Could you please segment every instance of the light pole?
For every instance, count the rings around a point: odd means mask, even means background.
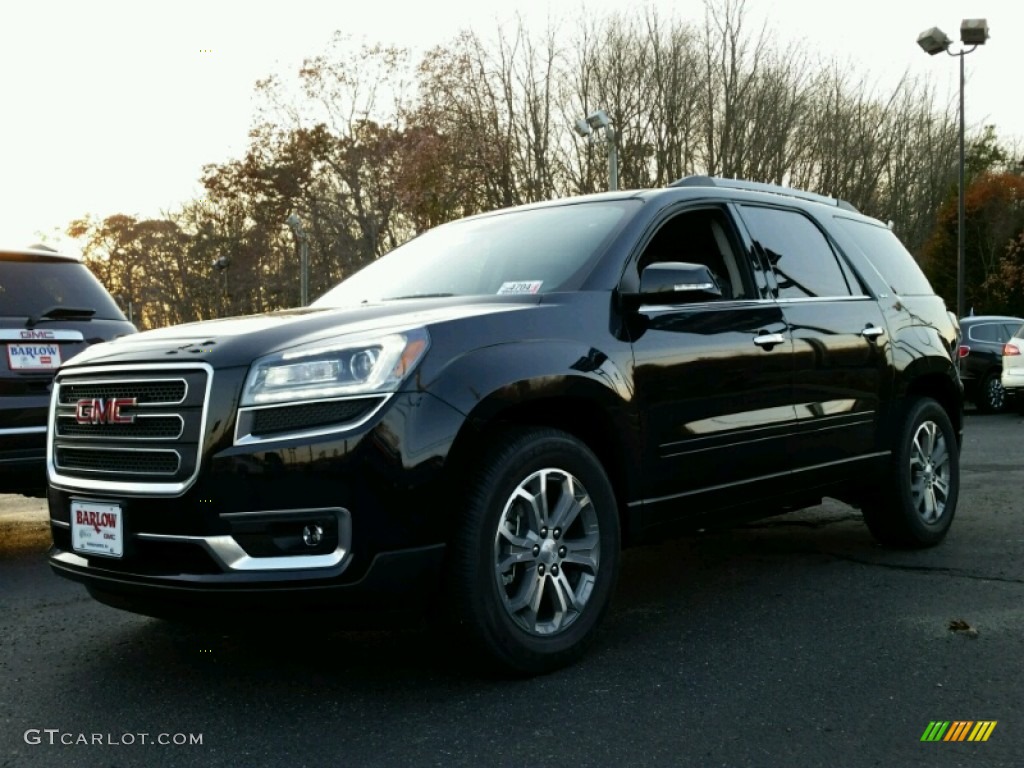
[[[582,137],[592,137],[593,130],[599,128],[603,129],[604,137],[607,148],[608,164],[609,190],[615,192],[618,188],[618,172],[617,135],[606,112],[602,110],[597,110],[586,117],[575,121],[575,131]]]
[[[300,246],[300,306],[308,306],[308,247],[307,236],[297,215],[293,213],[286,218],[286,223],[292,230],[293,234]]]
[[[230,266],[232,260],[227,256],[221,256],[212,261],[212,265],[222,276],[223,281],[222,290],[222,305],[227,304],[227,270]]]
[[[949,50],[953,42],[941,29],[935,27],[929,29],[919,35],[917,43],[929,56],[944,51],[949,55],[959,58],[959,153],[958,176],[958,216],[957,311],[958,317],[965,317],[966,273],[965,244],[965,126],[964,93],[965,80],[964,57],[978,46],[985,44],[990,34],[986,19],[964,19],[960,26],[962,48],[956,52]]]

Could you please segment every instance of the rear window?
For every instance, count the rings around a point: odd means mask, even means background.
[[[102,285],[84,264],[72,262],[0,261],[0,315],[9,317],[32,316],[56,307],[64,307],[95,310],[95,319],[125,319],[113,300]]]
[[[904,296],[915,295],[932,295],[934,291],[917,263],[895,235],[884,226],[842,217],[835,218],[851,237],[857,248],[886,282],[895,294]]]

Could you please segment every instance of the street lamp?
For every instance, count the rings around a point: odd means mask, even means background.
[[[617,138],[616,133],[606,112],[602,110],[597,110],[586,117],[576,121],[574,126],[576,133],[582,137],[593,137],[593,131],[598,128],[602,129],[607,148],[608,160],[609,191],[616,191],[618,187],[618,175]]]
[[[308,241],[300,220],[297,214],[293,213],[286,218],[286,223],[292,230],[294,236],[300,246],[300,306],[308,306]]]
[[[231,261],[230,257],[226,256],[220,256],[212,261],[212,267],[222,275],[223,282],[222,291],[222,301],[226,302],[227,298],[227,269],[230,267]]]
[[[985,44],[989,36],[989,28],[985,19],[964,19],[960,26],[962,48],[956,52],[949,50],[953,42],[942,30],[936,27],[928,29],[919,36],[917,42],[926,53],[933,55],[944,51],[949,55],[959,57],[959,156],[958,179],[958,252],[957,275],[957,317],[965,317],[965,284],[966,280],[965,261],[965,131],[964,88],[965,82],[964,57],[978,46]]]

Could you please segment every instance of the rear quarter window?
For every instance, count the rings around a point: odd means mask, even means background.
[[[835,216],[837,222],[852,239],[852,243],[885,281],[894,294],[903,296],[920,295],[933,295],[934,291],[918,264],[891,230],[882,225]]]

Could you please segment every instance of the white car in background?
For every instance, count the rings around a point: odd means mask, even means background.
[[[1002,367],[1001,382],[1007,394],[1013,396],[1017,404],[1018,412],[1024,415],[1024,325],[1004,345],[1002,355]]]

